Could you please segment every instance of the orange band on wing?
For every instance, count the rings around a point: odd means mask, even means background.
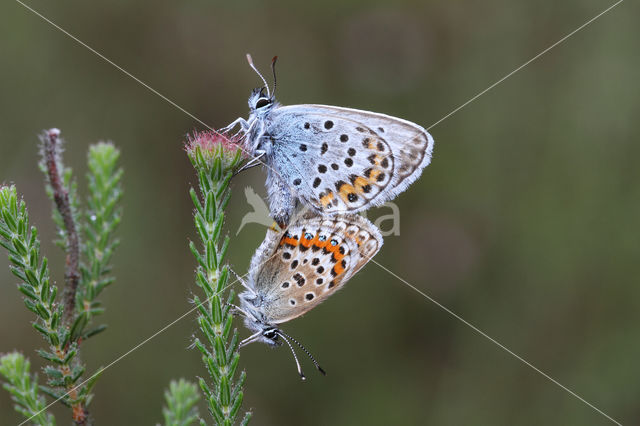
[[[377,179],[381,172],[379,169],[372,169],[369,175],[369,182],[374,183],[375,183]]]
[[[345,269],[342,263],[345,254],[340,252],[340,245],[334,245],[336,246],[330,245],[325,246],[325,251],[332,253],[332,261],[336,260],[332,270],[332,276],[336,277],[344,272]]]
[[[281,239],[280,246],[287,244],[295,247],[296,246],[298,245],[299,241],[296,239],[291,237],[285,236]]]
[[[343,200],[345,204],[350,202],[349,197],[350,194],[353,194],[357,192],[355,188],[353,186],[346,183],[344,183],[340,186],[339,190],[339,194],[340,196]]]
[[[327,207],[331,202],[333,200],[334,196],[333,192],[328,192],[328,193],[320,198],[320,203],[321,203],[323,207]]]

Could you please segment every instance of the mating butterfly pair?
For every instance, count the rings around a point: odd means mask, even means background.
[[[239,118],[222,130],[227,132],[239,125],[245,148],[254,158],[245,168],[260,164],[265,164],[267,175],[266,184],[271,214],[283,231],[270,230],[252,260],[245,292],[240,294],[241,310],[245,317],[245,325],[255,333],[243,341],[242,345],[255,341],[276,345],[283,339],[292,350],[300,375],[304,377],[291,342],[301,347],[322,373],[323,371],[302,345],[278,328],[279,324],[300,316],[319,304],[341,287],[376,254],[383,244],[379,231],[370,221],[354,213],[379,205],[394,198],[416,180],[430,161],[433,148],[433,139],[425,129],[411,122],[382,114],[346,108],[310,104],[282,106],[275,99],[275,57],[272,63],[274,82],[273,93],[247,54],[250,65],[263,81],[265,87],[253,90],[249,98],[250,114],[248,120]],[[306,208],[312,211],[292,220],[296,211]]]

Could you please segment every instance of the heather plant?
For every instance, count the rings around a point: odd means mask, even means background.
[[[32,373],[30,360],[18,351],[0,355],[0,374],[18,412],[29,422],[40,425],[54,425],[57,419],[46,410],[57,401],[70,408],[72,422],[78,426],[94,423],[88,409],[93,397],[92,390],[103,369],[89,376],[80,354],[81,345],[107,328],[105,324],[96,324],[96,318],[105,311],[99,299],[103,290],[113,283],[111,260],[119,242],[113,235],[121,220],[122,170],[118,165],[120,151],[111,143],[101,142],[90,146],[88,154],[88,196],[81,201],[71,168],[63,165],[62,142],[58,128],[41,133],[41,169],[45,176],[45,189],[54,206],[52,214],[57,230],[56,244],[65,254],[64,285],[60,292],[51,277],[47,258],[41,252],[37,228],[30,223],[27,207],[14,185],[0,185],[0,244],[8,253],[10,271],[20,280],[17,286],[27,308],[34,313],[33,327],[45,338],[46,346],[36,351],[45,361],[43,383]],[[192,345],[199,350],[209,378],[198,378],[199,386],[183,379],[171,381],[165,393],[164,424],[172,426],[185,426],[195,423],[206,424],[197,407],[201,391],[215,425],[247,424],[252,414],[240,415],[246,373],[239,371],[239,334],[233,326],[232,304],[235,294],[229,281],[229,268],[224,262],[230,239],[222,234],[226,208],[230,198],[229,182],[245,160],[239,145],[214,132],[193,133],[187,142],[186,150],[198,176],[198,189],[191,188],[190,195],[194,205],[194,220],[200,244],[189,243],[197,264],[195,279],[203,294],[193,299],[198,316],[197,320],[203,339],[195,337]]]
[[[17,288],[22,295],[25,305],[35,316],[32,326],[44,338],[46,345],[36,352],[47,362],[44,368],[45,384],[39,384],[36,376],[31,374],[29,360],[17,351],[0,356],[0,373],[5,379],[4,388],[10,393],[16,408],[28,421],[41,425],[55,425],[55,416],[46,413],[46,395],[70,408],[72,421],[78,426],[90,423],[89,406],[93,396],[91,392],[98,378],[99,372],[84,380],[86,368],[80,356],[80,348],[89,339],[106,329],[104,324],[95,324],[95,319],[105,311],[98,298],[102,291],[114,282],[110,261],[119,241],[113,235],[121,220],[122,172],[118,165],[119,151],[112,143],[100,142],[89,147],[87,176],[89,193],[83,204],[80,200],[71,168],[64,166],[62,155],[62,142],[59,129],[51,129],[41,134],[41,170],[45,173],[46,192],[54,203],[53,217],[58,233],[57,245],[65,252],[64,286],[61,293],[51,277],[47,258],[41,254],[37,228],[30,223],[27,206],[20,198],[14,185],[0,185],[0,244],[8,253],[10,270],[19,281]]]
[[[194,300],[199,314],[197,319],[204,341],[194,338],[194,345],[201,353],[203,362],[210,376],[210,382],[200,377],[199,384],[210,413],[216,424],[231,425],[236,423],[244,397],[243,390],[246,375],[244,371],[238,373],[239,353],[238,349],[239,343],[238,332],[233,326],[231,307],[235,294],[229,283],[229,268],[224,262],[230,240],[228,236],[222,237],[222,229],[225,217],[225,210],[230,199],[229,183],[242,164],[244,159],[240,146],[215,132],[199,132],[190,137],[186,146],[188,156],[198,176],[198,191],[190,188],[190,195],[194,205],[194,221],[200,245],[190,242],[190,248],[197,262],[196,283],[204,293],[204,300],[195,295]],[[247,424],[252,414],[246,412],[240,424]]]

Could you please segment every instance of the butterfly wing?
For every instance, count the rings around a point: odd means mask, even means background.
[[[288,321],[303,314],[312,309],[338,290],[378,252],[382,245],[383,241],[376,227],[366,219],[357,215],[338,215],[331,217],[307,216],[289,226],[287,231],[281,232],[268,231],[267,239],[258,250],[252,261],[250,284],[256,294],[264,314],[268,321],[275,324]]]
[[[323,213],[354,212],[382,204],[398,195],[420,176],[423,169],[429,164],[433,148],[433,138],[425,129],[411,122],[382,114],[352,109],[321,105],[294,105],[274,109],[267,131],[274,139],[273,160],[277,169],[288,170],[286,179],[304,201]]]

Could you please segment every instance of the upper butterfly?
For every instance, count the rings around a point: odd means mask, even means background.
[[[240,124],[245,146],[254,159],[248,166],[257,165],[262,157],[267,168],[266,183],[272,217],[282,226],[287,226],[298,202],[309,206],[321,214],[330,214],[361,211],[384,203],[402,192],[419,177],[422,171],[430,162],[434,142],[432,137],[423,127],[405,120],[378,113],[332,106],[309,104],[281,106],[274,97],[276,85],[275,72],[276,56],[272,62],[274,81],[273,93],[247,54],[250,65],[263,81],[265,87],[253,90],[248,100],[250,111],[248,121],[240,117],[221,131],[228,131]]]

